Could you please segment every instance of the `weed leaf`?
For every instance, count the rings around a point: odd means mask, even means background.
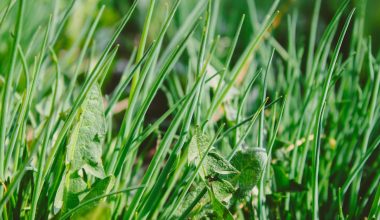
[[[244,149],[237,151],[233,158],[230,160],[233,166],[240,171],[240,175],[233,177],[233,182],[237,184],[240,190],[244,191],[248,191],[252,189],[259,181],[264,168],[265,164],[267,160],[267,155],[264,149],[260,148],[247,148],[249,149]]]
[[[78,112],[77,119],[72,128],[68,141],[66,159],[66,171],[64,180],[63,203],[63,210],[64,212],[76,206],[79,202],[89,197],[85,197],[88,190],[88,179],[92,177],[103,179],[105,178],[103,183],[101,182],[94,185],[96,191],[104,191],[109,181],[105,176],[101,158],[102,154],[102,146],[105,134],[105,121],[103,107],[102,96],[100,90],[99,85],[95,84],[90,90]],[[93,192],[89,194],[86,195],[91,198]]]
[[[208,176],[215,177],[213,176],[220,175],[232,175],[239,174],[239,172],[234,166],[215,150],[211,150],[207,156],[204,165],[206,168]]]
[[[98,178],[104,178],[104,171],[101,158],[102,152],[102,144],[104,140],[105,132],[105,122],[102,97],[99,86],[98,85],[94,85],[89,92],[78,114],[76,124],[75,122],[69,138],[69,142],[67,148],[67,155],[66,162],[69,166],[71,171],[77,171],[83,168],[86,174],[94,176]]]
[[[214,195],[218,200],[225,204],[228,204],[235,190],[234,186],[232,184],[226,180],[220,179],[221,180],[211,182],[210,184],[212,188]]]

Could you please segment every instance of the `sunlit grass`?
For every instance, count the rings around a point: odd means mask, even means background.
[[[264,11],[258,10],[254,1],[241,1],[248,13],[232,13],[242,7],[228,8],[222,0],[171,0],[137,0],[119,9],[116,2],[90,1],[42,1],[11,0],[0,2],[0,79],[1,96],[0,117],[0,211],[2,219],[68,219],[199,219],[203,218],[220,219],[347,219],[378,218],[380,214],[379,163],[379,90],[380,80],[379,53],[371,50],[373,39],[365,34],[365,0],[353,5],[349,0],[342,2],[327,26],[320,25],[321,0],[313,0],[311,21],[305,21],[310,29],[299,31],[300,10],[286,11],[280,1],[275,1]],[[287,32],[287,39],[277,39],[276,30],[281,25]],[[154,109],[163,110],[158,116],[152,117]],[[132,34],[138,41],[132,42]]]

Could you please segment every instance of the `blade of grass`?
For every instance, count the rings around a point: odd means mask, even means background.
[[[143,113],[145,113],[163,81],[164,77],[168,74],[168,70],[172,68],[173,63],[179,55],[180,49],[179,51],[177,47],[176,53],[173,53],[171,59],[168,59],[165,66],[162,67],[156,81],[155,81],[150,90],[149,89],[146,96],[150,99],[145,99],[140,109],[137,113],[137,117],[135,117],[134,110],[138,100],[138,96],[143,86],[148,73],[149,73],[149,69],[154,61],[155,57],[154,54],[159,52],[161,43],[166,32],[169,26],[180,3],[180,0],[176,0],[176,1],[168,16],[155,44],[154,43],[152,56],[147,59],[147,65],[144,67],[136,85],[133,92],[133,96],[130,96],[129,101],[129,106],[126,111],[123,120],[121,124],[121,128],[119,132],[116,146],[117,146],[123,149],[117,153],[116,157],[117,165],[113,164],[109,169],[109,172],[116,174],[120,173],[123,164],[126,158],[126,154],[131,146],[128,143],[132,141],[142,122],[143,118]],[[122,146],[128,146],[125,148]],[[134,119],[132,122],[132,117]]]
[[[132,132],[126,140],[121,146],[125,146],[121,150],[117,156],[117,162],[116,167],[111,169],[115,176],[120,173],[121,169],[126,157],[126,154],[131,146],[126,143],[131,141],[138,129],[138,126],[140,126],[147,110],[163,81],[176,61],[177,61],[185,46],[187,41],[193,32],[195,28],[194,26],[192,29],[178,46],[175,51],[173,51],[171,55],[165,64],[160,71],[153,85],[148,94],[134,118],[135,119],[131,127],[131,132]],[[174,6],[178,8],[178,5]],[[175,9],[173,9],[174,14]]]
[[[110,114],[113,108],[116,103],[120,98],[122,94],[125,90],[131,81],[134,75],[138,72],[138,68],[141,67],[147,58],[152,56],[152,54],[153,48],[154,42],[147,50],[146,52],[140,60],[135,66],[134,68],[129,74],[122,82],[122,83],[118,85],[105,111],[105,114],[107,118]]]
[[[142,57],[144,53],[146,43],[149,29],[150,25],[156,2],[156,0],[150,0],[149,6],[148,13],[146,16],[144,24],[142,31],[140,42],[137,53],[136,59],[136,63],[138,63]],[[133,77],[130,94],[130,96],[131,98],[134,94],[135,89],[137,82],[139,78],[139,70],[137,70],[137,74]]]
[[[349,175],[346,180],[342,186],[342,192],[344,195],[347,191],[350,185],[353,181],[357,177],[364,166],[366,162],[370,157],[375,150],[379,147],[380,143],[380,137],[378,137],[368,149],[363,157],[361,158],[359,163],[354,167],[353,167],[349,173]]]
[[[371,134],[376,123],[376,121],[374,117],[375,113],[376,106],[377,106],[379,90],[380,82],[380,70],[376,75],[375,81],[373,83],[372,97],[370,101],[370,104],[367,110],[367,113],[365,119],[365,123],[367,126],[367,128],[364,134],[364,136],[361,144],[360,153],[359,155],[364,156],[366,153],[368,147]],[[360,171],[359,172],[353,183],[352,188],[352,195],[350,201],[350,205],[351,209],[355,209],[353,208],[357,205],[356,203],[358,198],[361,180],[362,178]],[[369,50],[368,51],[369,65],[370,72],[374,73],[373,67],[373,63],[371,58],[372,54],[371,44],[371,40],[369,40],[368,46]]]
[[[37,174],[36,183],[34,187],[34,191],[33,191],[31,207],[30,219],[33,220],[35,219],[37,210],[37,205],[42,188],[43,167],[45,164],[45,158],[47,150],[47,147],[49,143],[49,137],[50,137],[53,125],[53,119],[55,112],[55,107],[57,96],[57,92],[59,84],[60,68],[58,63],[58,59],[53,49],[51,48],[50,48],[52,59],[55,64],[56,68],[55,84],[53,88],[53,92],[49,116],[47,120],[47,128],[44,134],[41,151],[40,154],[38,162]]]
[[[164,137],[161,142],[148,168],[143,177],[142,183],[149,186],[151,181],[152,175],[155,171],[158,165],[161,161],[168,150],[171,141],[174,135],[174,133],[177,129],[181,121],[184,116],[186,111],[182,111],[177,114],[170,126],[166,132]],[[135,212],[145,190],[141,189],[142,190],[138,190],[131,203],[126,216],[132,216]],[[195,93],[197,87],[196,85],[191,93],[192,95],[183,104],[183,109],[189,108],[192,99],[190,99]],[[185,41],[189,38],[189,34],[185,40]],[[198,85],[200,84],[195,84]]]
[[[10,64],[9,65],[5,75],[5,80],[4,85],[2,91],[2,97],[1,102],[2,108],[0,118],[0,175],[0,179],[4,180],[4,172],[5,168],[3,163],[5,155],[6,133],[7,131],[6,124],[7,126],[9,106],[11,89],[13,81],[13,76],[15,68],[17,56],[17,46],[19,45],[22,33],[23,26],[24,6],[24,0],[20,0],[17,15],[17,19],[15,29],[15,34],[13,43],[12,47]],[[1,197],[2,192],[1,190],[0,195]]]
[[[48,24],[45,34],[38,61],[37,66],[34,73],[33,73],[31,86],[29,91],[27,91],[26,97],[22,107],[21,112],[18,119],[16,128],[11,137],[10,142],[4,163],[4,174],[6,174],[6,169],[8,168],[9,164],[9,160],[11,159],[13,151],[15,147],[17,139],[19,135],[20,129],[20,125],[26,121],[29,111],[31,103],[31,100],[35,91],[36,82],[37,82],[41,69],[43,58],[45,55],[45,53],[47,45],[48,35],[50,31],[51,25],[51,16]]]
[[[313,203],[313,209],[312,207],[313,215],[313,219],[319,219],[319,204],[318,200],[319,196],[318,182],[319,170],[320,148],[320,143],[321,139],[320,138],[322,130],[323,117],[326,104],[327,97],[329,90],[332,77],[335,70],[335,65],[336,67],[338,57],[343,41],[352,17],[355,10],[352,10],[345,23],[334,52],[332,60],[329,68],[328,75],[324,83],[323,92],[322,96],[319,102],[317,109],[316,117],[317,125],[314,132],[315,138],[315,142],[313,152],[313,158],[312,169],[313,177],[312,175]]]
[[[191,122],[197,106],[198,107],[200,106],[196,104],[200,101],[202,87],[203,87],[206,75],[206,69],[210,62],[211,58],[215,51],[216,46],[219,38],[218,38],[213,42],[210,53],[203,64],[202,68],[200,73],[197,73],[198,77],[197,83],[195,85],[193,91],[196,91],[195,97],[190,108],[187,113],[185,118],[183,128],[182,126],[181,134],[180,138],[173,149],[165,166],[158,178],[145,204],[144,209],[140,212],[139,219],[141,218],[144,213],[146,217],[149,213],[149,212],[153,210],[152,204],[157,204],[157,202],[160,202],[160,198],[156,196],[159,192],[164,186],[164,183],[169,173],[173,168],[172,166],[177,158],[179,157],[178,155],[183,146],[184,146],[187,135],[189,132]],[[149,205],[150,207],[146,206]],[[147,209],[150,208],[150,210]]]
[[[105,7],[103,4],[99,11],[88,32],[85,39],[84,44],[78,59],[74,70],[73,76],[71,79],[70,84],[67,90],[69,92],[65,93],[66,99],[64,103],[66,103],[70,100],[79,74],[80,68],[82,64],[92,38],[93,38],[96,29],[98,25],[100,19],[104,11]]]
[[[220,92],[213,101],[208,114],[209,118],[211,117],[216,110],[219,105],[221,104],[228,92],[232,87],[239,74],[242,70],[243,68],[249,60],[252,55],[254,50],[257,46],[262,38],[273,22],[278,12],[273,14],[271,13],[272,11],[269,12],[267,16],[263,25],[258,35],[255,37],[253,39],[250,43],[247,48],[244,52],[242,56],[237,63],[233,69],[231,73],[231,77],[228,82],[226,86],[222,88]],[[274,6],[279,2],[277,1],[272,5]]]
[[[243,15],[238,26],[236,33],[234,37],[233,42],[230,48],[229,49],[227,59],[223,69],[222,72],[221,76],[218,82],[218,84],[215,90],[215,92],[217,95],[220,91],[222,87],[225,77],[225,76],[229,69],[233,54],[234,54],[237,44],[241,31],[243,23],[244,23],[245,15]],[[210,118],[212,113],[210,109],[207,115],[207,118]],[[211,105],[212,106],[214,101],[213,101]]]

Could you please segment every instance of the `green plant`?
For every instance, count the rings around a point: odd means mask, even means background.
[[[87,0],[79,1],[41,1],[9,0],[0,2],[0,75],[1,96],[0,117],[0,211],[2,219],[68,219],[182,219],[193,218],[231,219],[336,218],[378,218],[380,197],[379,182],[380,108],[378,96],[380,81],[379,55],[372,52],[372,39],[365,34],[365,0],[353,5],[349,0],[342,2],[327,26],[319,25],[321,0],[315,0],[306,46],[299,42],[298,27],[302,9],[287,10],[289,2],[274,1],[266,10],[259,9],[254,1],[228,2],[217,0],[152,0],[128,2]],[[276,38],[278,25],[286,27],[286,40]],[[130,38],[140,34],[138,45]],[[118,72],[122,72],[120,79],[115,80]]]

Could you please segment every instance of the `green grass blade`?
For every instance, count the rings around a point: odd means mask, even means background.
[[[2,108],[0,118],[0,166],[0,179],[4,179],[4,172],[5,166],[4,168],[3,162],[5,158],[5,150],[6,134],[7,130],[6,126],[8,123],[8,114],[10,98],[11,88],[13,81],[13,76],[16,63],[17,53],[17,46],[19,45],[22,33],[23,26],[24,4],[24,0],[20,0],[17,15],[17,19],[15,29],[15,36],[14,41],[12,47],[11,56],[11,60],[5,76],[5,81],[4,86],[2,90],[2,97],[1,102]]]
[[[313,166],[312,164],[313,172],[313,179],[312,183],[313,195],[313,219],[319,219],[319,204],[318,200],[319,196],[318,180],[319,172],[320,148],[320,143],[321,139],[320,139],[322,128],[322,120],[326,104],[327,97],[329,90],[332,77],[335,70],[335,66],[336,66],[339,53],[341,47],[346,33],[352,17],[354,12],[354,9],[350,14],[346,21],[342,31],[339,38],[337,45],[334,51],[333,58],[330,65],[327,78],[325,79],[322,96],[319,102],[318,109],[316,116],[317,125],[314,132],[316,139],[314,146],[313,153]]]

